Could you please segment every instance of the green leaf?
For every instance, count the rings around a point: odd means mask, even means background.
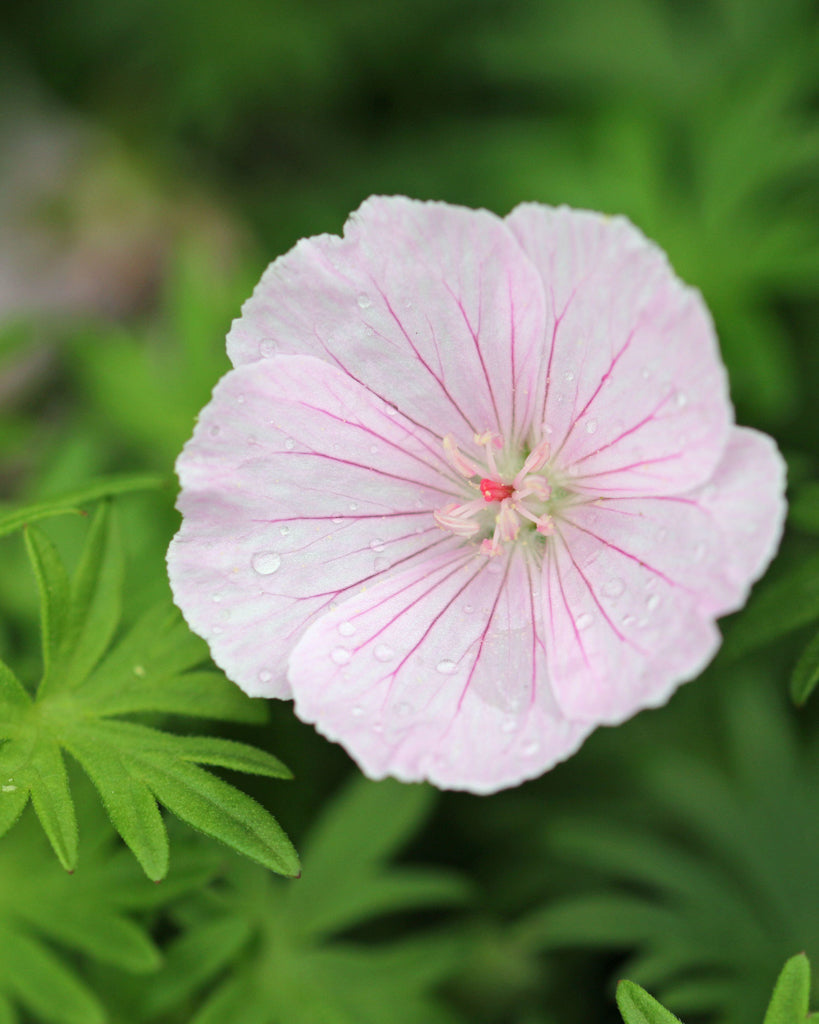
[[[24,776],[27,780],[34,808],[42,826],[55,852],[66,870],[73,871],[77,861],[78,831],[73,800],[70,792],[66,770],[59,745],[43,734],[34,747]]]
[[[121,598],[124,570],[124,561],[121,542],[108,502],[99,505],[89,530],[81,559],[71,583],[70,609],[67,619],[65,638],[61,647],[60,688],[72,688],[86,679],[106,650],[118,624],[121,612]]]
[[[121,749],[110,737],[104,723],[90,723],[74,726],[64,740],[66,747],[80,764],[99,792],[111,822],[136,857],[148,877],[154,881],[164,878],[168,871],[169,851],[167,832],[155,799],[149,787],[132,771],[129,759],[122,756]]]
[[[42,647],[43,653],[43,674],[40,685],[41,694],[47,689],[58,652],[65,636],[70,601],[68,576],[55,546],[37,527],[28,527],[25,532],[26,544],[40,593]]]
[[[808,1014],[810,990],[810,968],[807,956],[802,953],[789,959],[784,966],[777,981],[763,1024],[804,1024]]]
[[[29,800],[29,791],[27,787],[21,787],[3,777],[0,786],[0,838],[16,823]]]
[[[24,711],[31,706],[31,698],[14,673],[4,662],[0,661],[0,704],[5,704],[9,710],[7,714],[13,711]],[[0,738],[5,738],[2,729],[2,723],[0,723]]]
[[[725,631],[724,656],[737,657],[748,653],[790,631],[798,628],[819,618],[819,555],[813,555],[806,558],[773,581],[766,580],[752,596],[744,610],[733,619]]]
[[[811,481],[798,488],[789,505],[789,523],[804,532],[814,534],[819,534],[819,481]]]
[[[790,692],[794,703],[800,706],[805,703],[819,682],[819,634],[818,632],[804,650],[793,670],[790,682]]]
[[[46,947],[19,930],[10,932],[0,923],[0,948],[4,952],[0,961],[0,986],[8,991],[39,1020],[53,1024],[104,1024],[105,1013],[95,995]]]
[[[101,498],[132,492],[173,486],[173,479],[164,475],[152,474],[130,474],[126,475],[105,477],[90,482],[85,486],[56,497],[24,507],[0,513],[0,536],[8,534],[39,520],[66,514],[82,514],[82,507]]]
[[[128,748],[135,770],[163,805],[187,823],[276,872],[295,877],[300,873],[298,857],[289,839],[274,818],[255,800],[199,767],[154,751],[143,751],[137,744]]]
[[[617,1004],[625,1024],[680,1024],[679,1019],[666,1009],[655,999],[639,986],[633,982],[625,980],[618,984],[616,995]]]

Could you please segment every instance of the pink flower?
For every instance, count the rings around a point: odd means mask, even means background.
[[[488,793],[537,775],[572,753],[597,725],[619,723],[642,708],[659,705],[710,661],[721,641],[714,619],[740,607],[775,551],[784,519],[783,462],[769,437],[735,425],[712,323],[700,295],[677,280],[662,253],[625,219],[525,203],[503,220],[489,212],[398,198],[370,198],[349,220],[343,238],[327,235],[305,240],[270,266],[227,338],[234,367],[218,385],[178,463],[183,524],[168,553],[174,598],[226,673],[250,694],[294,698],[296,714],[345,746],[366,773]]]

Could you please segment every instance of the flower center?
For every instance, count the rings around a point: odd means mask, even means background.
[[[475,443],[484,450],[483,466],[460,451],[452,435],[447,435],[442,442],[448,460],[455,470],[468,481],[470,487],[479,490],[482,496],[462,503],[451,503],[433,513],[439,527],[462,537],[480,541],[480,552],[490,557],[501,553],[504,543],[516,540],[523,526],[531,524],[539,535],[547,536],[554,532],[554,523],[548,508],[552,490],[547,478],[539,472],[546,464],[550,450],[547,440],[540,441],[525,458],[520,469],[511,479],[498,469],[494,449],[503,448],[503,440],[497,435],[488,431],[474,436]],[[493,508],[489,517],[487,506],[497,506],[497,511]]]

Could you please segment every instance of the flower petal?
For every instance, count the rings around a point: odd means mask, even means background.
[[[761,575],[775,553],[784,520],[784,464],[771,440],[753,430],[733,427],[725,453],[708,483],[684,495],[611,498],[569,508],[559,523],[557,536],[544,564],[547,626],[551,631],[550,666],[556,696],[566,715],[618,722],[641,707],[663,702],[677,684],[703,667],[715,652],[720,640],[709,620],[744,605],[751,584]]]
[[[241,688],[254,695],[289,696],[284,670],[288,652],[308,622],[353,590],[363,589],[393,566],[404,566],[427,553],[458,546],[457,539],[435,527],[432,510],[459,493],[459,484],[444,458],[408,420],[335,367],[311,357],[283,356],[234,368],[218,384],[176,466],[183,487],[178,506],[185,519],[167,555],[173,594],[192,628],[209,642],[214,659]]]
[[[672,271],[664,254],[623,217],[610,218],[590,212],[523,204],[511,213],[506,220],[542,275],[547,295],[545,338],[547,381],[540,417],[551,437],[553,457],[573,478],[572,485],[598,495],[672,493],[691,489],[709,478],[724,449],[732,417],[725,376],[710,316],[698,292],[682,284]]]
[[[439,203],[423,203],[400,197],[374,197],[366,202],[346,223],[344,237],[325,235],[301,241],[293,250],[270,265],[228,336],[228,352],[235,365],[276,352],[302,353],[321,357],[341,367],[438,438],[453,432],[458,440],[469,439],[475,431],[498,430],[509,440],[526,434],[536,396],[532,391],[542,358],[543,289],[540,277],[502,220],[492,214]]]
[[[549,685],[538,603],[538,574],[520,551],[490,560],[463,548],[430,557],[354,596],[313,623],[292,652],[289,675],[299,716],[330,738],[342,742],[367,775],[377,778],[390,774],[409,782],[426,779],[441,787],[489,793],[534,777],[575,751],[592,727],[566,720],[557,709]]]

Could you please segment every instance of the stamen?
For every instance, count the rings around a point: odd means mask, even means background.
[[[449,504],[440,509],[433,512],[433,516],[437,525],[442,528],[461,536],[469,537],[478,532],[481,527],[471,517],[484,506],[479,498],[474,501],[460,505],[455,503]]]
[[[478,466],[464,455],[459,449],[454,439],[453,435],[449,434],[443,438],[443,446],[447,457],[457,472],[463,476],[469,478],[480,474],[480,470]]]
[[[487,430],[479,434],[475,433],[474,438],[475,443],[485,448],[487,463],[491,476],[496,477],[500,475],[496,464],[493,447],[499,448],[503,448],[503,442],[501,436],[491,431]]]
[[[547,439],[543,438],[532,450],[527,457],[521,469],[514,479],[514,486],[519,489],[524,479],[528,474],[533,473],[540,469],[547,462],[550,452],[550,445]]]
[[[496,518],[497,530],[501,541],[512,541],[517,538],[520,528],[520,524],[512,503],[508,498],[501,503],[501,509]]]

